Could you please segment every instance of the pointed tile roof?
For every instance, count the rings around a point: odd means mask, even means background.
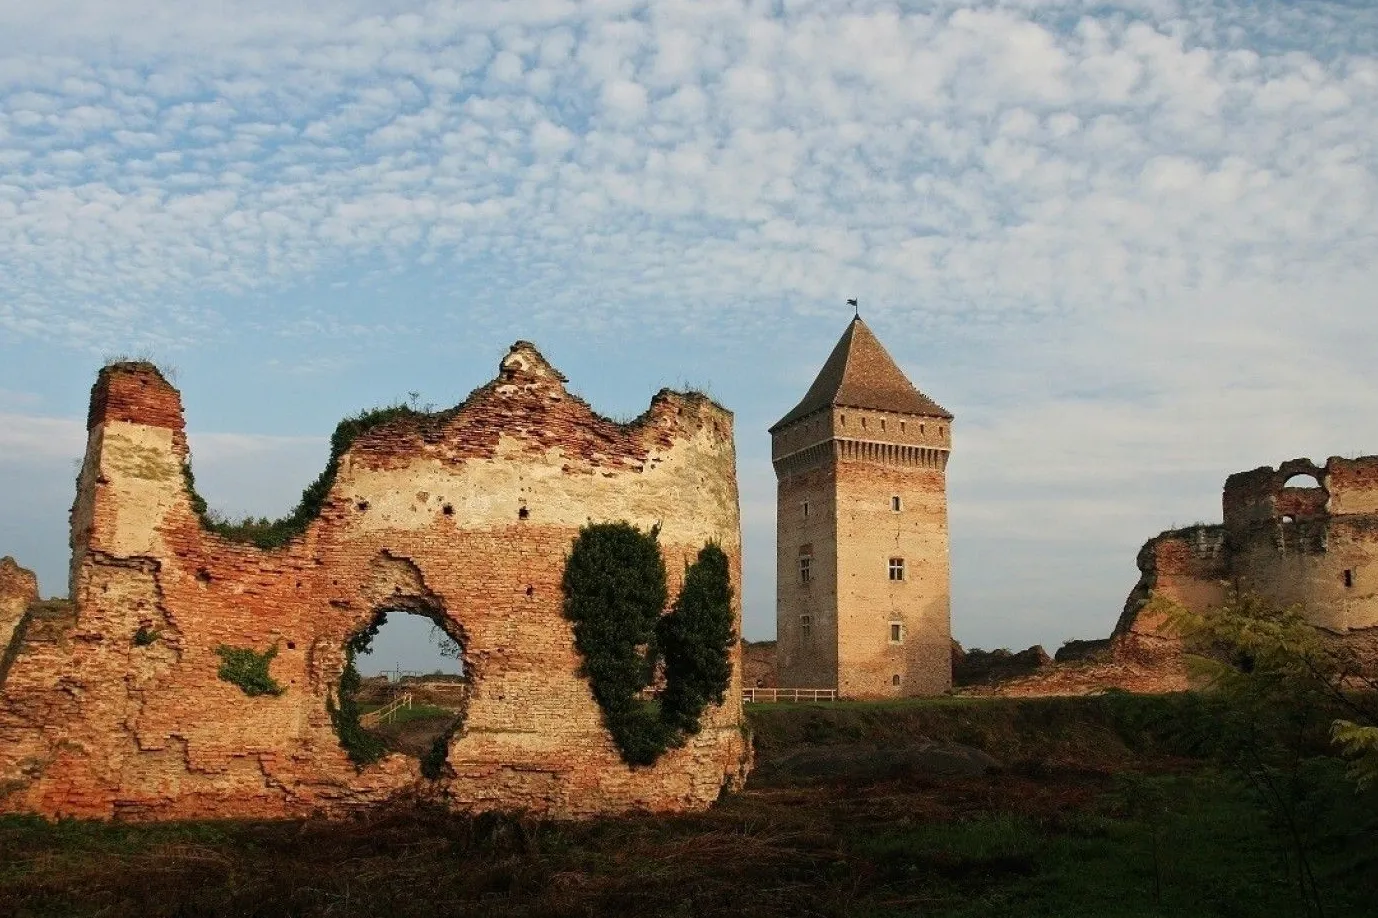
[[[830,406],[841,406],[948,419],[953,415],[915,388],[861,318],[855,317],[832,351],[802,401],[769,429],[772,433],[814,412]]]

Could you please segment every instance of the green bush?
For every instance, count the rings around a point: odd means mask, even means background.
[[[634,765],[652,765],[668,747],[681,745],[685,734],[699,731],[699,718],[708,703],[721,703],[732,673],[727,651],[733,642],[730,575],[727,557],[717,545],[707,545],[686,572],[685,585],[670,614],[664,614],[668,593],[664,563],[657,543],[658,527],[645,534],[627,522],[585,525],[572,547],[563,579],[565,616],[573,622],[576,646],[584,659],[582,674],[588,677],[607,726],[626,763]],[[643,697],[663,651],[667,685],[658,700]]]
[[[132,639],[133,646],[146,647],[151,645],[157,641],[161,633],[159,629],[151,629],[145,626],[141,626],[136,631]]]
[[[222,645],[215,649],[222,661],[218,671],[219,679],[238,685],[246,695],[253,696],[269,695],[274,696],[283,694],[284,690],[270,675],[269,664],[279,651],[276,645],[261,654],[249,648],[239,648]]]
[[[627,522],[585,525],[574,543],[563,576],[564,613],[574,624],[575,643],[584,660],[582,669],[604,714],[605,723],[629,764],[652,764],[663,751],[671,738],[650,702],[641,697],[653,665],[655,627],[668,598],[665,567],[657,544],[658,527],[645,534]]]
[[[709,543],[700,551],[696,561],[686,569],[684,584],[671,613],[658,622],[658,644],[665,661],[666,683],[660,699],[662,719],[676,730],[691,734],[699,732],[699,717],[709,704],[721,704],[731,679],[730,649],[734,641],[731,581],[728,556],[716,543]]]

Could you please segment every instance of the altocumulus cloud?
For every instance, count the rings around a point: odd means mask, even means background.
[[[492,300],[536,303],[534,320],[596,333],[643,320],[710,338],[775,330],[790,315],[818,315],[825,299],[860,293],[898,356],[951,348],[913,375],[959,411],[961,458],[953,464],[958,599],[991,612],[990,634],[1032,639],[1102,631],[1132,579],[1132,547],[1155,526],[1215,513],[1215,491],[1227,471],[1299,453],[1378,448],[1370,360],[1378,235],[1378,19],[1368,5],[1339,3],[1002,2],[905,5],[861,2],[309,2],[237,0],[167,16],[163,2],[67,0],[0,7],[0,330],[92,349],[138,326],[153,347],[212,337],[227,317],[190,303],[326,278],[360,257],[415,264],[483,265]],[[1089,588],[1060,599],[1073,562],[1009,554],[1010,541],[1061,541],[1064,560],[1112,546],[1120,564]],[[284,305],[263,321],[265,333],[348,333],[359,321]],[[758,584],[769,579],[768,494],[744,490]]]

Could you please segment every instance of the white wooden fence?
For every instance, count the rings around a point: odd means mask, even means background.
[[[829,688],[743,688],[743,701],[747,703],[758,702],[816,702],[837,700],[837,690]]]

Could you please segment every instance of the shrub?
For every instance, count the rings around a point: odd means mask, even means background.
[[[719,546],[709,543],[686,571],[684,586],[670,614],[663,614],[668,595],[664,564],[657,542],[658,528],[644,533],[626,522],[586,525],[574,542],[564,575],[565,615],[574,623],[575,643],[584,660],[582,673],[588,677],[608,728],[627,764],[652,765],[668,747],[681,745],[685,734],[698,733],[700,716],[708,704],[722,702],[732,674],[728,653],[734,640],[729,559]],[[662,653],[665,661],[665,688],[656,700],[643,697]]]
[[[728,557],[716,543],[709,543],[700,551],[696,561],[687,568],[683,587],[671,613],[661,619],[658,625],[659,648],[665,659],[666,684],[660,700],[662,719],[677,730],[690,734],[698,732],[700,716],[709,703],[722,704],[732,674],[729,651],[735,638],[733,631],[732,592]]]
[[[590,680],[592,691],[602,710],[606,725],[628,764],[652,764],[671,739],[652,705],[640,695],[648,683],[648,661],[654,657],[655,626],[667,602],[666,572],[657,541],[658,527],[645,534],[627,522],[585,525],[574,542],[563,576],[564,613],[573,623],[576,646],[583,658],[582,673]]]
[[[274,696],[283,694],[284,690],[270,675],[269,664],[279,651],[276,645],[261,654],[249,648],[239,648],[222,645],[215,649],[222,661],[218,671],[219,678],[239,686],[246,695],[253,696],[269,695]]]
[[[157,641],[161,633],[159,629],[152,629],[146,626],[140,626],[133,635],[132,641],[133,645],[139,647],[146,647],[151,645]]]

